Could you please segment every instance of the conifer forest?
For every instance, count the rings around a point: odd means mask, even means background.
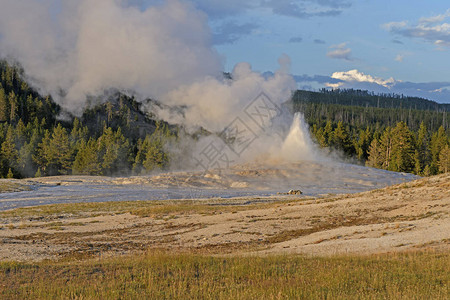
[[[41,95],[23,79],[21,68],[1,60],[0,68],[0,178],[21,178],[60,175],[139,175],[168,168],[172,159],[169,148],[177,143],[181,128],[153,118],[142,109],[141,104],[133,98],[117,92],[112,94],[106,102],[93,102],[85,108],[81,117],[75,117],[65,111],[48,96]],[[438,103],[424,99],[391,94],[376,94],[359,90],[321,90],[316,92],[297,90],[287,104],[295,112],[303,112],[313,138],[319,146],[342,154],[357,163],[377,168],[426,176],[448,172],[450,168],[450,105]]]

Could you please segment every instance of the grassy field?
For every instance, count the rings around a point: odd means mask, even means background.
[[[450,297],[449,289],[450,273],[450,257],[449,253],[419,252],[399,254],[322,258],[315,258],[296,255],[257,257],[217,257],[188,254],[170,254],[156,251],[145,255],[109,258],[94,260],[56,262],[26,263],[0,262],[0,299],[446,299]]]

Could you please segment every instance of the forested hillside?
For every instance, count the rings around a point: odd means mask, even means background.
[[[367,107],[386,108],[393,108],[416,109],[423,110],[446,111],[450,111],[450,104],[442,104],[422,98],[405,96],[396,94],[378,94],[364,90],[344,89],[334,89],[332,90],[322,89],[318,92],[301,90],[297,90],[292,97],[296,101],[306,101],[312,103],[335,104]]]
[[[409,172],[421,175],[430,175],[450,171],[450,152],[449,148],[450,138],[450,121],[449,104],[440,104],[424,99],[392,95],[376,95],[367,91],[351,90],[337,90],[333,91],[323,90],[319,92],[298,91],[294,94],[291,102],[293,110],[303,112],[315,139],[320,146],[338,149],[349,157],[356,157],[363,163],[369,166],[394,171]]]
[[[65,111],[61,120],[57,118],[63,110],[49,96],[41,96],[22,79],[22,69],[0,60],[0,177],[27,177],[69,174],[110,175],[142,174],[169,167],[171,158],[166,145],[177,141],[179,128],[160,121],[155,121],[142,111],[141,103],[116,91],[110,91],[102,97],[103,102],[93,98],[88,99],[88,104],[80,118],[75,118]],[[338,150],[348,156],[357,158],[362,164],[394,171],[410,172],[422,175],[430,175],[450,171],[450,117],[448,104],[443,105],[424,99],[392,95],[376,95],[367,91],[341,90],[333,91],[323,90],[319,92],[297,91],[289,103],[294,111],[300,111],[304,113],[314,138],[320,146]]]
[[[168,124],[150,119],[140,110],[140,104],[133,99],[116,92],[108,94],[108,101],[102,104],[92,104],[86,108],[81,118],[68,117],[63,120],[56,119],[61,109],[49,96],[42,97],[32,89],[21,78],[21,69],[16,66],[11,66],[2,60],[0,67],[0,177],[26,177],[68,174],[111,175],[118,174],[140,174],[167,167],[170,158],[165,148],[166,143],[177,138],[176,128],[170,128]],[[91,99],[91,103],[98,103],[95,99]]]

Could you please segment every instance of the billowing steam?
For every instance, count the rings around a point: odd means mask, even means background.
[[[145,98],[156,99],[166,105],[183,107],[183,114],[172,114],[163,109],[154,112],[169,122],[182,124],[189,128],[203,127],[212,132],[220,132],[242,114],[249,103],[261,92],[265,92],[272,102],[278,106],[289,98],[296,85],[289,73],[290,59],[285,55],[279,59],[280,70],[268,79],[253,70],[248,63],[240,63],[233,69],[231,81],[223,76],[222,58],[212,46],[212,38],[206,15],[187,1],[175,0],[155,1],[156,5],[144,9],[128,5],[126,0],[26,0],[14,1],[0,0],[0,57],[19,61],[32,84],[42,92],[51,94],[56,101],[75,114],[80,113],[88,95],[100,95],[105,89],[114,88],[125,91],[133,91]],[[295,129],[304,125],[298,116],[283,147],[279,149],[283,156],[311,158],[311,149],[305,132]],[[266,151],[274,147],[261,147],[259,143],[278,140],[280,145],[282,138],[267,138],[271,134],[264,129],[260,132],[253,130],[260,140],[253,143],[246,153]],[[249,123],[244,117],[243,122]]]
[[[239,63],[234,69],[232,73],[232,80],[208,77],[193,84],[182,86],[161,97],[163,102],[170,105],[187,105],[187,109],[184,113],[183,122],[188,126],[200,126],[212,131],[221,131],[235,118],[241,114],[247,105],[263,91],[267,92],[271,100],[279,105],[290,98],[292,90],[296,89],[296,84],[292,77],[283,71],[287,66],[281,65],[280,71],[276,72],[274,76],[266,79],[259,73],[252,71],[251,66],[247,63]],[[164,111],[160,111],[160,116],[169,118]]]
[[[111,87],[123,90],[132,90],[144,96],[158,99],[162,96],[182,85],[190,85],[209,76],[220,76],[222,67],[221,58],[211,46],[211,35],[206,15],[196,9],[186,1],[170,0],[142,11],[137,7],[125,5],[125,0],[25,0],[15,1],[1,0],[0,19],[0,52],[2,56],[14,59],[20,62],[37,87],[46,93],[51,93],[54,99],[73,112],[82,108],[87,95],[96,95]]]

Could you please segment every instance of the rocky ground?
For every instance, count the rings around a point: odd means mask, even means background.
[[[362,254],[406,251],[430,248],[439,251],[450,251],[450,173],[431,177],[361,193],[311,197],[300,195],[283,195],[265,198],[257,197],[250,198],[166,201],[142,201],[74,204],[61,204],[17,209],[0,212],[0,260],[38,261],[46,259],[81,258],[124,254],[155,249],[165,249],[169,251],[184,251],[213,254],[234,254],[303,253],[309,255]],[[22,191],[28,185],[18,182],[16,188]]]

